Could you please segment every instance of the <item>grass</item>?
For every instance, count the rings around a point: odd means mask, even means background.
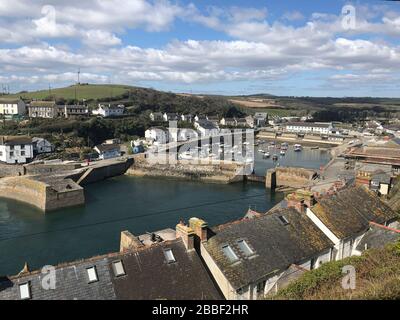
[[[73,85],[68,87],[62,88],[51,89],[51,93],[49,90],[43,90],[31,92],[25,92],[6,96],[10,98],[21,97],[25,99],[47,99],[50,95],[56,98],[73,99],[77,98],[79,100],[83,99],[90,100],[95,100],[118,97],[129,92],[133,87],[128,86],[124,85],[96,85],[91,84],[87,85]]]
[[[340,261],[330,262],[323,265],[317,269],[306,273],[287,287],[281,290],[274,296],[268,298],[280,300],[284,299],[297,300],[347,300],[352,299],[356,300],[373,299],[388,299],[392,300],[400,298],[400,278],[399,274],[400,266],[400,242],[389,244],[383,249],[373,249],[365,251],[361,256],[353,256]],[[356,271],[356,287],[354,290],[348,289],[343,289],[341,283],[344,276],[341,268],[346,265],[350,265],[354,267]]]

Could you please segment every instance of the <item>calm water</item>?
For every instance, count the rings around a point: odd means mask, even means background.
[[[21,270],[26,260],[32,268],[39,268],[47,264],[55,264],[119,250],[119,239],[121,230],[128,230],[137,235],[150,231],[155,231],[168,227],[174,228],[181,218],[186,219],[195,216],[205,219],[212,226],[242,217],[250,206],[259,211],[266,211],[282,199],[282,194],[272,194],[261,184],[256,183],[223,185],[122,176],[85,187],[85,191],[87,202],[85,206],[62,210],[45,215],[33,207],[10,200],[0,199],[0,274],[16,274]],[[286,156],[279,159],[280,165],[295,165],[310,168],[318,168],[329,161],[329,154],[318,150],[306,150],[300,153],[288,152]],[[256,151],[256,170],[258,174],[265,174],[265,169],[275,166],[272,160],[263,160],[261,155]]]
[[[247,184],[219,185],[190,182],[160,180],[122,176],[86,187],[87,206],[59,211],[44,215],[32,207],[9,200],[0,200],[0,274],[14,274],[20,271],[27,260],[32,268],[39,268],[46,264],[54,264],[119,250],[119,242],[120,232],[126,229],[137,235],[169,227],[174,228],[181,218],[187,219],[193,216],[201,217],[213,225],[222,223],[242,217],[250,205],[260,211],[266,211],[283,198],[281,194],[271,195],[262,184]],[[121,220],[109,223],[104,222],[117,219]],[[93,226],[77,227],[91,224]]]

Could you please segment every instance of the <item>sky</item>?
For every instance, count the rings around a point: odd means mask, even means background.
[[[243,0],[204,0],[198,1],[176,0],[0,0],[0,92],[5,85],[12,92],[60,87],[76,83],[79,69],[81,82],[108,84],[126,84],[176,92],[235,95],[263,93],[287,96],[359,96],[400,97],[400,1],[284,0],[277,1]]]

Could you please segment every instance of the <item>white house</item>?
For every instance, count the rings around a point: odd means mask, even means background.
[[[169,133],[167,129],[162,127],[151,127],[145,131],[145,138],[150,141],[152,142],[156,142],[158,144],[165,144],[169,142],[170,136],[169,138]]]
[[[182,114],[181,117],[181,121],[188,122],[192,122],[193,120],[193,115],[189,114]]]
[[[288,206],[295,206],[300,213],[305,215],[335,244],[332,253],[332,260],[340,260],[358,253],[356,249],[360,242],[370,229],[371,223],[375,223],[385,226],[394,228],[398,226],[398,215],[388,206],[373,192],[362,186],[352,186],[336,192],[335,195],[327,197],[321,197],[314,201],[312,195],[308,197],[309,201],[303,198],[297,193],[293,196],[288,196]]]
[[[165,120],[163,118],[163,114],[160,112],[151,112],[149,116],[151,121],[156,122],[157,120],[157,122]]]
[[[310,133],[323,134],[327,135],[331,133],[334,127],[332,123],[322,123],[314,122],[316,123],[306,122],[293,122],[285,124],[285,127],[286,131],[296,133]]]
[[[112,117],[121,116],[124,114],[125,106],[123,105],[113,106],[109,104],[107,105],[99,104],[97,109],[93,110],[91,114],[96,115],[104,117]]]
[[[196,122],[201,121],[203,121],[208,120],[208,116],[206,115],[197,114],[194,118],[194,119]]]
[[[94,147],[94,149],[99,155],[99,159],[103,159],[101,160],[113,158],[121,156],[120,146],[117,144],[102,144]]]
[[[174,113],[164,113],[163,116],[163,120],[166,121],[178,121],[179,119],[179,118],[178,114]]]
[[[25,163],[29,162],[33,157],[33,150],[32,139],[26,136],[0,136],[0,161],[10,164],[14,164]]]
[[[201,137],[202,136],[211,136],[218,135],[220,132],[219,128],[214,124],[213,123],[208,121],[209,120],[199,120],[194,123],[194,127],[199,131]]]
[[[262,214],[256,217],[244,219],[217,226],[210,231],[206,222],[197,218],[190,218],[189,226],[197,236],[200,244],[200,254],[212,276],[226,299],[233,300],[256,300],[283,287],[282,284],[289,281],[288,277],[293,266],[302,271],[318,268],[322,263],[329,262],[333,245],[332,241],[321,231],[311,223],[305,215],[300,215],[294,208],[283,208],[267,214]]]
[[[26,112],[26,106],[23,100],[19,99],[0,99],[0,114],[3,115],[24,115]]]
[[[47,140],[43,138],[35,137],[33,139],[32,137],[33,150],[34,154],[49,153],[53,152],[54,150],[54,146]]]
[[[221,125],[226,126],[234,127],[238,124],[237,123],[235,118],[225,118],[225,117],[221,119],[220,122]]]

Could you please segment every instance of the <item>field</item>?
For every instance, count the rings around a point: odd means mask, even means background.
[[[54,96],[55,98],[74,99],[80,100],[84,99],[89,100],[94,100],[110,98],[114,98],[122,95],[129,92],[133,87],[122,85],[94,85],[91,84],[87,85],[74,85],[67,87],[48,90],[44,90],[31,92],[25,92],[7,96],[11,98],[20,97],[20,96],[25,99],[45,99],[50,96]]]

